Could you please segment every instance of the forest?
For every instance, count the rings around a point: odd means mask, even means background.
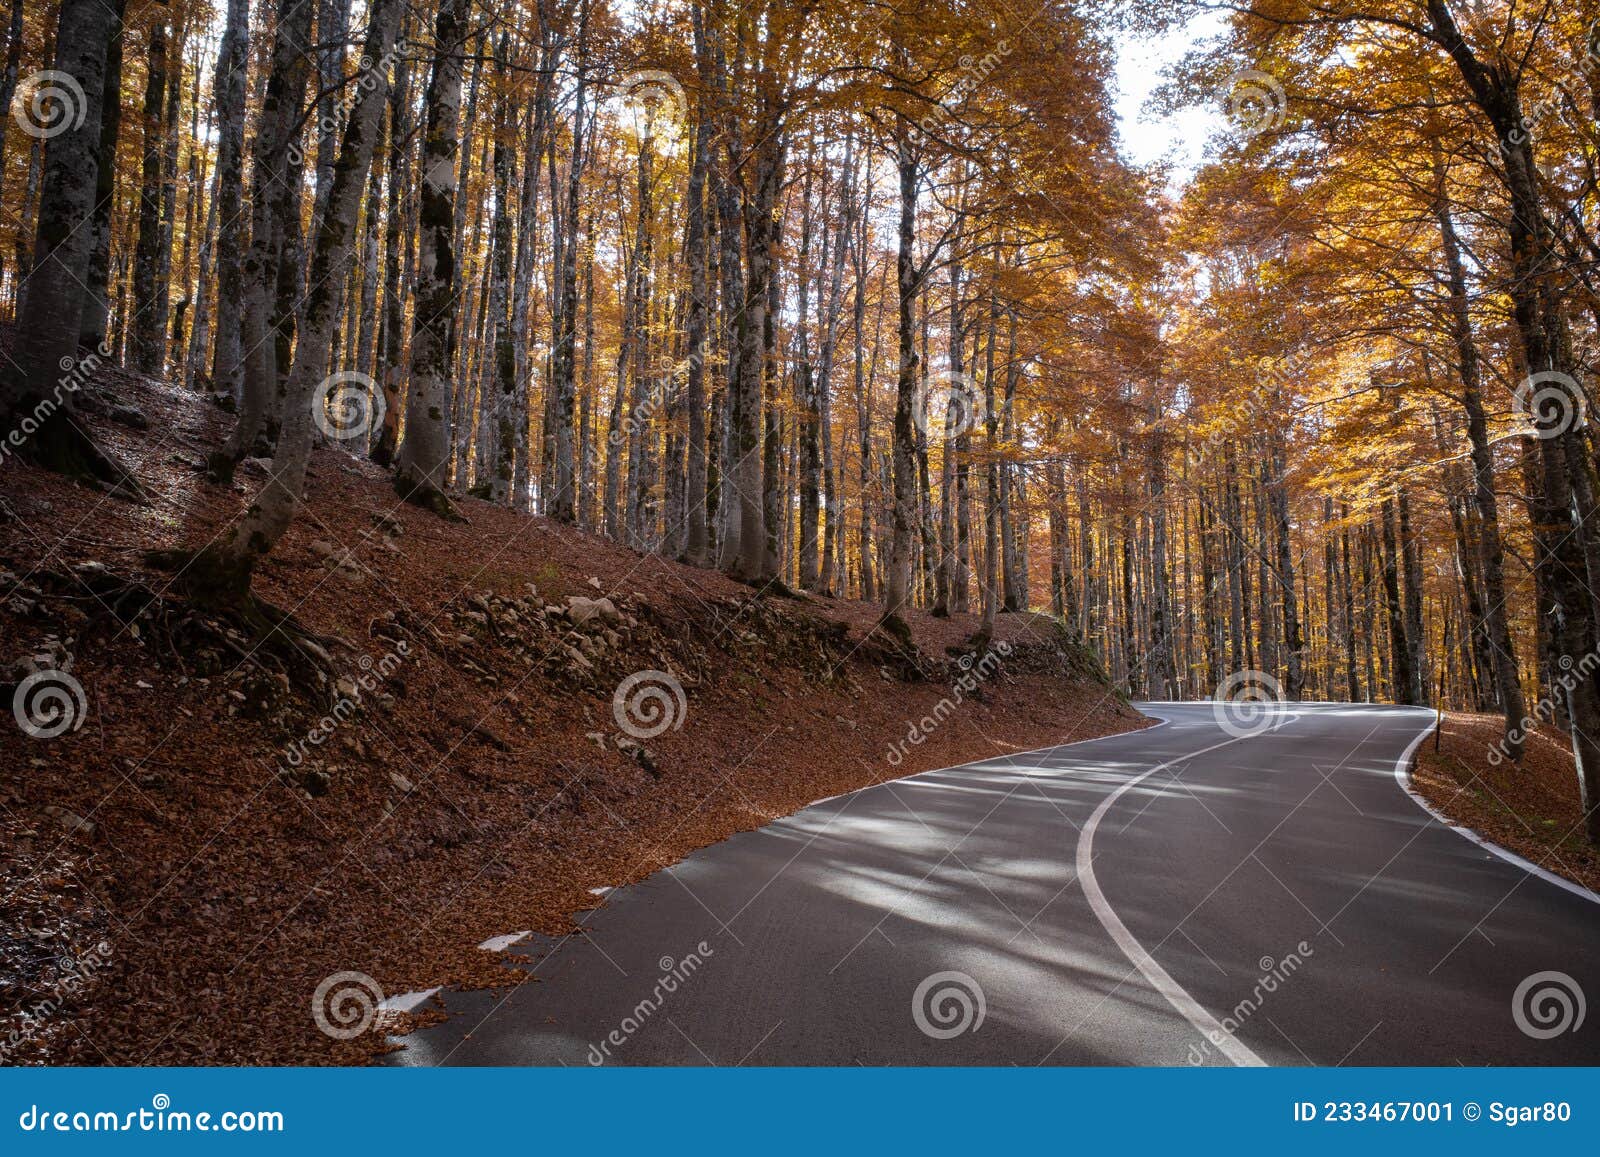
[[[96,438],[78,411],[110,365],[165,385],[228,414],[228,432],[192,467],[196,486],[227,489],[248,460],[271,469],[222,532],[157,558],[171,591],[259,631],[292,627],[251,590],[305,501],[312,453],[334,446],[387,470],[396,499],[452,523],[482,500],[726,576],[768,595],[873,602],[884,638],[909,648],[906,612],[974,616],[980,641],[1009,613],[1045,612],[1096,653],[1114,685],[1134,699],[1262,698],[1415,704],[1504,716],[1504,755],[1515,763],[1536,723],[1558,723],[1572,738],[1590,842],[1600,842],[1600,515],[1590,380],[1600,343],[1600,26],[1596,4],[1481,0],[1005,3],[674,0],[9,0],[0,95],[0,316],[9,331],[0,387],[5,472],[24,462],[103,489],[112,503],[160,504],[144,468]],[[1217,109],[1222,128],[1193,174],[1127,159],[1111,100],[1117,39],[1200,17],[1218,23],[1164,82],[1164,104]]]

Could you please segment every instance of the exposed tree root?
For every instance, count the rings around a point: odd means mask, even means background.
[[[899,615],[890,612],[885,614],[873,627],[863,644],[863,651],[875,662],[888,669],[904,682],[921,682],[934,678],[936,673],[917,649],[909,627]]]
[[[187,674],[210,676],[243,663],[308,699],[321,703],[332,699],[335,672],[330,648],[347,643],[311,633],[286,612],[247,592],[238,595],[234,582],[218,574],[206,555],[183,551],[160,551],[146,556],[151,565],[174,572],[173,586],[187,598],[158,593],[138,582],[102,569],[79,573],[70,584],[80,592],[89,587],[81,608],[92,617],[109,614],[122,628],[136,629],[145,639],[170,651],[177,666]]]
[[[467,519],[458,512],[447,496],[439,489],[424,481],[417,481],[405,474],[397,474],[394,483],[397,495],[408,503],[429,511],[447,521],[466,523]]]

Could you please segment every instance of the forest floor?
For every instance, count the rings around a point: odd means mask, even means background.
[[[1094,664],[1044,615],[1002,615],[997,639],[1012,646],[998,669],[964,649],[977,618],[909,616],[922,670],[912,670],[870,633],[875,607],[829,598],[757,597],[751,588],[501,507],[463,499],[461,525],[397,502],[384,471],[337,448],[315,454],[306,508],[257,576],[257,591],[327,642],[332,687],[302,686],[251,640],[189,608],[144,552],[205,544],[233,523],[270,464],[247,460],[232,488],[208,485],[193,464],[221,441],[231,419],[204,398],[111,370],[95,384],[89,426],[131,466],[153,501],[135,506],[8,460],[0,470],[0,688],[19,713],[28,676],[83,690],[64,735],[38,739],[7,720],[0,732],[0,1063],[359,1063],[384,1046],[382,1031],[335,1041],[312,1018],[313,992],[334,972],[366,973],[388,995],[443,985],[492,988],[523,979],[479,942],[522,929],[557,935],[596,900],[590,890],[634,882],[702,847],[836,793],[927,769],[1142,727],[1148,722],[1107,687]],[[637,743],[622,731],[612,703],[622,682],[639,671],[669,672],[684,690],[659,699],[677,725]],[[977,686],[896,763],[888,755],[970,669]]]
[[[1419,746],[1412,784],[1435,808],[1458,823],[1551,872],[1600,892],[1600,851],[1586,842],[1574,759],[1567,737],[1560,728],[1543,724],[1528,738],[1521,766],[1503,759],[1496,765],[1489,757],[1503,739],[1503,720],[1499,716],[1446,712],[1437,753],[1432,735]]]

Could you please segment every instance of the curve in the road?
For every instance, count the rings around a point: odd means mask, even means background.
[[[1123,953],[1153,988],[1158,992],[1192,1025],[1236,1065],[1243,1067],[1263,1067],[1266,1062],[1225,1028],[1219,1020],[1201,1006],[1155,959],[1121,921],[1100,887],[1094,871],[1094,839],[1104,817],[1125,794],[1153,776],[1176,764],[1235,744],[1249,736],[1235,736],[1228,739],[1157,765],[1125,782],[1103,800],[1080,831],[1076,855],[1076,868],[1079,882],[1096,917]],[[1290,720],[1291,716],[1271,725],[1274,731]]]
[[[1433,728],[1431,724],[1421,732],[1401,756],[1395,765],[1395,778],[1402,791],[1419,807],[1442,825],[1499,858],[1544,881],[1594,903],[1600,904],[1600,894],[1544,868],[1508,849],[1459,824],[1431,804],[1413,784],[1411,771],[1414,753]]]
[[[414,1064],[1274,1064],[1591,1064],[1600,1058],[1600,1028],[1592,1021],[1552,1039],[1534,1039],[1513,1016],[1512,996],[1526,978],[1558,970],[1592,995],[1600,978],[1600,929],[1591,904],[1455,836],[1397,793],[1397,781],[1432,717],[1419,711],[1367,705],[1298,704],[1274,729],[1244,738],[1228,734],[1207,704],[1150,705],[1163,726],[905,777],[841,796],[704,849],[640,882],[608,893],[601,907],[580,917],[583,935],[510,948],[537,981],[502,993],[445,993],[451,1019],[413,1034],[385,1063]],[[968,1032],[930,1033],[910,1002],[933,978],[971,979],[980,1010]],[[692,949],[699,954],[692,978],[664,975]],[[1270,972],[1280,974],[1264,1005],[1249,1003]]]

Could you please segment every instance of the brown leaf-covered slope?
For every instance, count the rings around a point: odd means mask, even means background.
[[[183,601],[144,552],[205,544],[238,514],[271,465],[249,462],[231,491],[209,486],[191,466],[224,432],[229,419],[203,401],[131,375],[104,375],[92,427],[137,470],[154,503],[133,506],[10,461],[0,468],[0,654],[7,700],[28,672],[66,667],[85,691],[81,727],[53,739],[31,738],[10,718],[0,733],[0,1061],[15,1063],[319,1063],[360,1061],[382,1043],[375,1032],[341,1044],[318,1031],[310,1010],[317,983],[341,969],[370,974],[390,994],[442,984],[505,985],[521,978],[476,944],[522,928],[557,934],[594,901],[589,889],[635,881],[696,849],[835,793],[924,769],[1139,727],[1146,722],[1108,690],[1044,616],[1002,615],[997,639],[1015,645],[1002,667],[895,765],[886,753],[949,692],[977,617],[910,618],[927,673],[919,680],[867,634],[875,608],[827,599],[768,598],[717,575],[629,551],[568,527],[466,499],[462,525],[398,504],[383,472],[337,448],[315,454],[308,506],[258,577],[257,592],[326,643],[327,663],[297,667]],[[630,674],[667,671],[685,688],[681,725],[632,747],[613,713],[613,693]],[[320,744],[307,737],[341,697]]]
[[[1551,872],[1600,892],[1600,853],[1585,840],[1578,782],[1571,746],[1559,727],[1542,725],[1529,734],[1521,766],[1492,755],[1501,751],[1504,722],[1497,717],[1455,712],[1445,714],[1438,753],[1431,737],[1419,747],[1412,784],[1432,805],[1451,819]]]

